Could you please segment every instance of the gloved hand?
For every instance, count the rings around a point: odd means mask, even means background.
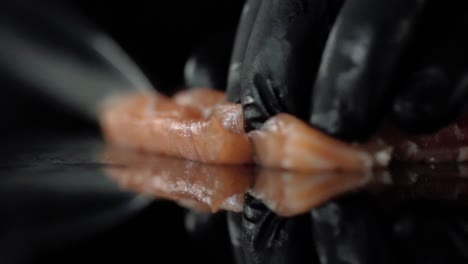
[[[414,132],[429,132],[447,124],[457,118],[462,109],[467,90],[464,65],[468,52],[465,48],[468,41],[462,33],[468,22],[464,14],[467,4],[458,1],[449,5],[433,0],[402,0],[385,2],[368,0],[275,0],[271,1],[249,0],[245,6],[234,48],[228,80],[228,94],[231,101],[243,103],[247,130],[258,129],[266,119],[280,112],[291,113],[333,136],[346,140],[366,140],[378,127],[381,121],[390,117],[403,129]]]

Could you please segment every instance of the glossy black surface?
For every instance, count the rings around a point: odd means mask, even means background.
[[[150,200],[123,190],[108,178],[102,169],[109,165],[101,163],[100,156],[103,143],[96,134],[77,133],[43,132],[34,129],[32,134],[20,133],[3,138],[0,156],[0,182],[1,196],[0,209],[2,213],[0,233],[0,259],[32,261],[38,253],[62,247],[73,242],[91,238],[100,232],[106,231],[122,223],[148,206]]]
[[[431,173],[425,175],[421,173],[419,179],[415,181],[398,174],[394,174],[395,183],[382,189],[372,185],[363,190],[339,196],[311,210],[310,213],[288,218],[278,216],[263,205],[262,201],[247,196],[243,214],[228,214],[228,221],[231,237],[237,238],[233,243],[238,263],[447,263],[464,263],[468,260],[467,249],[468,237],[467,222],[468,218],[466,196],[462,195],[455,198],[467,180],[461,180],[450,188],[446,188],[454,175]],[[414,195],[418,189],[420,194]],[[445,193],[444,199],[440,194]]]
[[[231,262],[233,253],[239,263],[350,263],[412,263],[422,261],[426,263],[466,263],[467,225],[467,189],[466,171],[463,166],[420,166],[412,170],[405,167],[395,167],[386,174],[382,174],[361,191],[342,195],[304,214],[291,218],[280,217],[270,210],[259,200],[247,195],[243,213],[212,214],[189,212],[171,203],[161,201],[151,202],[116,185],[102,172],[106,167],[123,165],[102,162],[103,143],[97,130],[85,129],[80,133],[65,129],[44,131],[31,127],[31,133],[20,132],[3,136],[0,160],[0,209],[3,213],[0,223],[0,258],[9,263],[43,263],[58,262],[66,258],[69,263],[79,263],[85,261],[143,261],[149,258],[169,257],[175,261],[198,260],[208,263]],[[171,249],[183,250],[186,254],[171,255]]]
[[[231,262],[231,254],[224,213],[217,216],[189,213],[174,204],[162,201],[155,201],[150,197],[145,197],[120,187],[105,173],[105,169],[111,166],[122,166],[122,164],[106,163],[102,161],[104,144],[97,131],[86,129],[87,132],[75,132],[64,130],[35,130],[31,128],[30,133],[19,132],[3,138],[0,154],[0,210],[2,214],[0,221],[0,262],[5,263],[59,263],[65,260],[69,263],[120,261],[138,262],[150,259],[170,258],[174,261],[202,260],[208,263]],[[172,250],[183,250],[185,254],[173,255]]]

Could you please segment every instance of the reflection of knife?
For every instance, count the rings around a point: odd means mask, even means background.
[[[106,35],[94,29],[84,21],[69,10],[62,7],[49,7],[28,1],[6,1],[0,11],[0,75],[5,74],[12,77],[22,85],[39,92],[44,96],[68,107],[77,112],[95,120],[100,103],[108,96],[116,93],[152,89],[151,84],[144,75],[125,53]]]

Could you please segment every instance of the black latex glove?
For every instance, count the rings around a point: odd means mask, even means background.
[[[322,49],[337,12],[342,4],[342,0],[309,0],[305,1],[291,0],[279,0],[269,1],[249,0],[246,4],[240,24],[234,48],[228,86],[229,101],[241,101],[244,109],[245,122],[247,130],[259,128],[266,119],[280,112],[288,112],[305,119],[308,117],[311,86],[320,60]]]
[[[417,0],[403,1],[387,1],[349,0],[343,6],[323,54],[319,72],[313,88],[311,115],[309,121],[314,125],[334,136],[347,140],[365,139],[374,132],[380,120],[385,117],[385,112],[386,103],[395,88],[390,83],[396,70],[397,62],[408,42],[421,9],[425,2]]]
[[[401,0],[395,1],[349,0],[345,1],[305,0],[267,1],[249,0],[240,23],[234,48],[228,80],[228,94],[231,101],[242,101],[247,130],[258,129],[266,119],[280,112],[287,112],[295,115],[333,136],[347,140],[365,140],[375,131],[382,120],[390,117],[405,130],[417,132],[430,132],[454,120],[463,109],[463,103],[467,89],[464,64],[468,54],[465,48],[468,41],[462,32],[468,23],[463,12],[468,4],[458,1],[449,5],[433,0]]]

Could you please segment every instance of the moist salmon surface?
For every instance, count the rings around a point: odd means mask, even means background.
[[[101,117],[103,132],[107,140],[114,144],[131,148],[208,163],[225,164],[247,164],[252,163],[253,151],[248,135],[244,133],[242,113],[239,105],[224,102],[224,97],[217,92],[199,89],[176,95],[173,99],[156,93],[147,93],[128,95],[114,100],[105,107]]]
[[[366,143],[360,145],[345,143],[331,137],[293,116],[283,113],[270,118],[261,129],[245,134],[242,109],[241,105],[226,102],[224,93],[209,89],[194,89],[180,92],[171,98],[155,92],[132,94],[115,99],[106,104],[101,115],[101,126],[106,139],[112,144],[145,151],[212,164],[250,164],[255,163],[261,166],[305,172],[316,171],[364,171],[388,166],[391,160],[403,162],[462,162],[468,160],[468,120],[467,116],[461,118],[456,122],[432,134],[420,135],[408,135],[390,126],[384,127]]]

